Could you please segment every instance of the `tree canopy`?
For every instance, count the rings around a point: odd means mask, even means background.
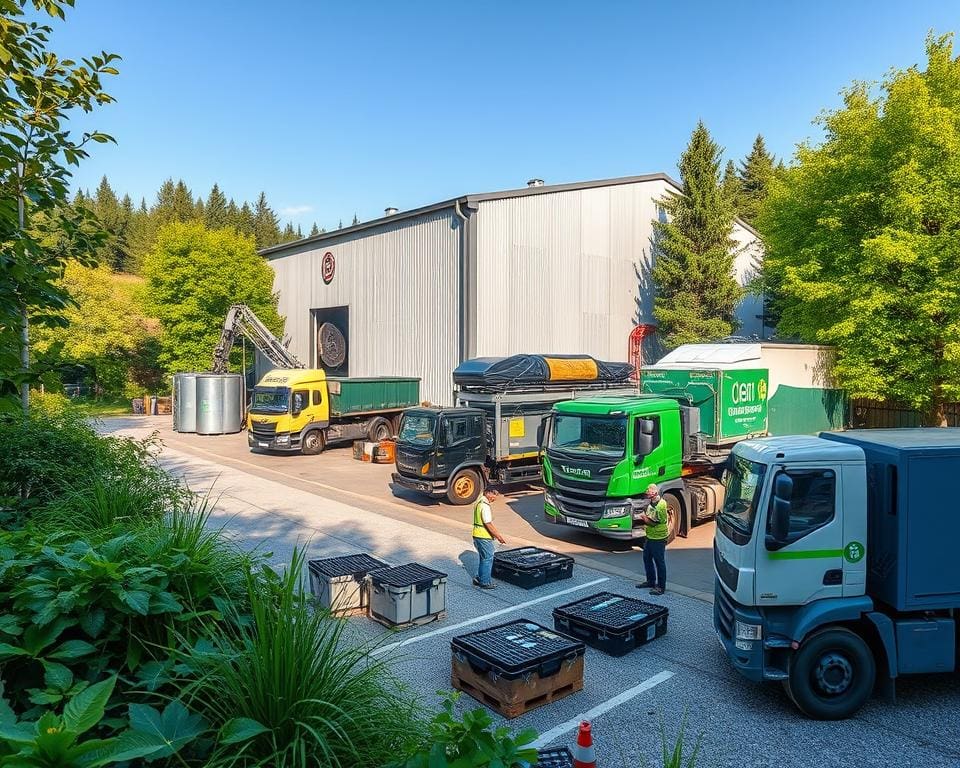
[[[734,216],[733,204],[720,183],[720,150],[701,121],[697,126],[679,162],[683,191],[659,202],[667,215],[666,220],[654,220],[656,260],[652,275],[656,288],[654,311],[661,339],[670,347],[686,343],[711,340],[730,335],[735,328],[734,312],[743,292],[734,277],[735,244],[731,238]]]
[[[214,347],[219,339],[224,319],[230,304],[246,303],[274,333],[282,334],[283,324],[277,313],[277,300],[272,291],[273,271],[263,258],[258,255],[253,240],[230,229],[208,230],[199,222],[175,223],[160,228],[154,247],[144,260],[143,270],[147,283],[148,311],[161,322],[159,363],[167,373],[209,370]],[[238,365],[240,353],[236,348],[231,361]]]
[[[953,56],[952,36],[927,37],[927,67],[892,71],[875,90],[859,82],[845,91],[843,106],[819,118],[826,137],[819,143],[799,146],[795,164],[775,181],[759,220],[766,239],[765,282],[775,293],[780,332],[809,341],[837,346],[835,373],[839,384],[855,397],[901,400],[922,411],[926,425],[943,425],[943,401],[960,397],[960,102],[960,62]]]

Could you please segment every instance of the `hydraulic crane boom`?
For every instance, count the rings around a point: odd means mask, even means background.
[[[257,350],[266,357],[278,368],[306,368],[306,366],[276,338],[249,307],[243,304],[235,304],[230,307],[225,319],[220,339],[214,350],[212,372],[219,374],[227,372],[229,356],[237,335],[241,333],[248,338]]]

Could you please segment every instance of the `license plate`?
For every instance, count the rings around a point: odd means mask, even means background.
[[[568,524],[573,526],[587,528],[589,527],[589,523],[587,521],[578,519],[576,518],[566,517],[564,521]]]
[[[258,447],[265,448],[269,447],[269,444],[265,442],[258,442]]]

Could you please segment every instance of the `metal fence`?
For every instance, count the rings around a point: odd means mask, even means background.
[[[891,402],[862,399],[851,399],[848,404],[848,424],[853,428],[884,428],[917,427],[922,426],[920,413],[906,405]],[[946,403],[944,409],[949,427],[960,426],[960,403]]]

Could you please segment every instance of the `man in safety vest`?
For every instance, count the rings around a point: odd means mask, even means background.
[[[666,563],[665,554],[668,535],[668,505],[662,497],[656,484],[649,484],[644,495],[649,501],[647,512],[638,518],[646,525],[646,540],[643,546],[643,561],[647,581],[637,585],[638,588],[649,588],[652,595],[663,595],[666,587]]]
[[[492,510],[490,504],[498,495],[497,489],[488,486],[475,504],[473,512],[473,541],[479,556],[478,576],[473,579],[473,585],[485,589],[492,589],[496,586],[492,581],[491,576],[495,549],[494,544],[494,539],[502,544],[506,542],[493,524]]]

